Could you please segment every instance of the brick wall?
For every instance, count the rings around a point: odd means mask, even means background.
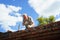
[[[60,40],[60,21],[58,22],[52,23],[42,26],[38,26],[33,29],[34,28],[28,28],[28,31],[24,30],[22,30],[14,32],[9,31],[5,33],[1,33],[0,31],[0,40]]]

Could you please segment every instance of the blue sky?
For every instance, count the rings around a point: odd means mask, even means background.
[[[18,13],[22,15],[22,14],[27,13],[27,15],[33,17],[33,18],[36,23],[35,23],[37,26],[37,20],[36,19],[38,16],[38,14],[32,9],[28,3],[28,1],[26,0],[0,0],[0,4],[8,5],[12,5],[17,7],[21,7],[22,9],[21,11],[20,9]],[[21,30],[26,27],[22,26],[22,22],[18,22],[20,21],[16,22],[16,25],[12,26],[9,26],[11,29],[18,30],[18,27],[20,23],[20,30]],[[0,32],[5,32],[7,30],[4,30],[1,26],[0,24]],[[11,12],[10,16],[14,16],[13,12],[12,14]]]
[[[22,24],[22,18],[21,14],[22,16],[25,12],[29,17],[30,15],[33,19],[36,27],[38,24],[38,23],[36,19],[40,16],[49,17],[47,16],[54,15],[56,17],[56,21],[59,21],[60,19],[60,13],[59,15],[60,11],[60,4],[59,6],[60,2],[59,0],[0,0],[0,32],[6,32],[7,30],[16,31],[18,30],[19,23],[20,25],[20,30],[26,29],[25,28]]]

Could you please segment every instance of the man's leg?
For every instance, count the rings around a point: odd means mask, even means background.
[[[36,30],[34,26],[34,24],[32,24],[30,25],[27,26],[31,28],[34,30]]]
[[[28,31],[28,25],[25,25],[26,29],[25,29],[28,33],[29,29]]]

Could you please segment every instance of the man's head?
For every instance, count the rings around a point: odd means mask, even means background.
[[[23,16],[27,16],[27,14],[25,12],[22,16],[25,17]]]
[[[22,15],[24,19],[28,19],[28,17],[26,13],[25,13]]]

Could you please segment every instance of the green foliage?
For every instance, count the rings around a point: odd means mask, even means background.
[[[41,24],[44,20],[44,19],[42,16],[37,19]]]
[[[49,18],[45,18],[45,23],[46,21],[48,25],[49,22]]]
[[[55,22],[55,17],[53,16],[49,16],[49,18],[45,18],[42,16],[37,19],[39,23],[39,25],[43,25],[53,22]]]
[[[50,24],[51,22],[55,22],[55,17],[54,16],[50,16],[49,19]]]
[[[46,22],[42,22],[44,23],[40,23],[40,25],[44,25],[48,23]]]
[[[45,18],[42,16],[37,19],[39,23],[39,25],[44,25],[48,23],[46,21],[45,23]]]

